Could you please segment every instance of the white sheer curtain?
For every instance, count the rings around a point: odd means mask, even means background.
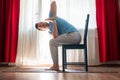
[[[49,2],[51,1],[47,0],[21,0],[20,11],[21,9],[20,14],[19,31],[18,49],[18,50],[16,62],[17,65],[37,65],[45,63],[51,63],[51,59],[49,58],[50,54],[49,54],[50,52],[49,51],[48,42],[50,38],[49,38],[50,36],[46,33],[48,32],[41,32],[36,30],[35,27],[35,23],[38,22],[48,16],[49,4],[50,4]]]
[[[17,65],[36,65],[47,64],[51,64],[52,62],[49,49],[49,40],[51,37],[46,30],[45,32],[37,31],[35,28],[35,23],[43,20],[48,17],[49,7],[50,9],[50,2],[53,0],[21,0],[20,13],[19,31],[18,49],[17,57],[16,62]],[[95,11],[95,0],[56,0],[57,4],[57,12],[58,16],[59,16],[67,20],[77,27],[79,29],[80,29],[81,34],[83,34],[83,31],[85,23],[86,16],[89,12],[90,16],[90,21],[89,28],[93,30],[90,33],[92,37],[90,37],[88,42],[93,39],[95,40],[96,32],[95,33],[96,28]],[[72,60],[78,59],[77,60],[77,61],[83,59],[83,55],[81,55],[77,54],[79,55],[74,55],[74,57],[70,55],[69,59]],[[91,48],[91,49],[88,50],[91,51],[89,55],[96,55],[95,53],[95,49],[93,49],[95,46],[94,47],[95,43],[94,41],[93,44],[89,45]],[[59,49],[59,60],[61,64],[61,49]],[[97,60],[93,60],[94,58],[89,58],[89,59],[90,62],[95,61]],[[71,53],[74,51],[70,51]],[[97,61],[99,62],[98,59]],[[92,47],[90,46],[94,46]],[[76,52],[78,52],[77,50]],[[92,61],[90,60],[92,59]],[[91,50],[92,49],[92,52]]]
[[[90,24],[89,25],[90,27],[88,28],[96,28],[96,21],[95,16],[96,18],[95,14],[95,10],[96,12],[95,7],[95,0],[57,0],[58,14],[61,18],[62,17],[70,22],[74,25],[79,29],[84,28],[84,24],[86,17],[87,14],[89,13],[91,17],[90,20]]]

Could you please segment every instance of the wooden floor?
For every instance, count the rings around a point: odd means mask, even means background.
[[[29,72],[2,72],[3,68],[4,70],[9,68],[10,67],[5,68],[7,67],[0,67],[0,80],[120,80],[120,67],[107,67],[110,68],[108,70],[108,72],[96,72],[93,73],[88,71],[89,72],[76,72],[78,73],[74,72],[66,72],[68,73],[64,72],[66,73],[62,72],[48,73],[31,72],[27,73]],[[103,69],[103,71],[104,71],[104,65],[102,68],[98,68],[99,69]],[[106,66],[105,68],[107,69],[107,68]],[[111,71],[110,73],[109,70]],[[94,67],[96,68],[98,67]]]

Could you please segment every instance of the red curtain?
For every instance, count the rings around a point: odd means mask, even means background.
[[[102,62],[113,61],[120,60],[120,14],[118,0],[96,0],[96,17],[97,23],[98,37],[99,45],[100,61]]]
[[[0,62],[15,62],[17,50],[18,32],[19,16],[20,4],[20,0],[0,0]]]

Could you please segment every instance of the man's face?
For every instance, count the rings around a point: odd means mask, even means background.
[[[36,29],[43,31],[45,31],[48,25],[48,23],[46,22],[41,22],[39,23],[38,24],[38,28]]]

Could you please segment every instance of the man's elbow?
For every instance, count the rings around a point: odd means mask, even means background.
[[[59,36],[57,34],[53,34],[53,37],[56,38]]]
[[[57,38],[59,36],[54,36],[54,38]]]

